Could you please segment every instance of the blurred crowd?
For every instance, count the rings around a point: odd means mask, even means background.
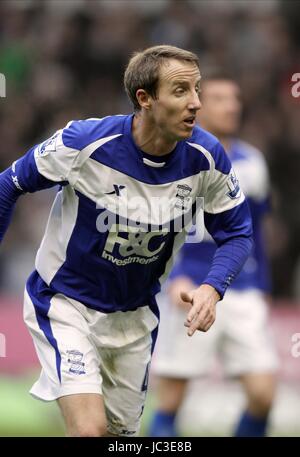
[[[273,214],[269,224],[267,241],[271,259],[274,296],[300,300],[300,231],[300,99],[292,95],[292,75],[300,72],[300,2],[296,0],[269,0],[263,1],[231,0],[31,0],[0,0],[0,72],[6,76],[6,98],[0,98],[0,170],[3,170],[35,144],[45,139],[70,120],[128,112],[132,110],[123,89],[123,74],[126,63],[133,52],[151,45],[166,43],[189,49],[199,54],[203,78],[206,68],[216,65],[231,73],[241,85],[244,105],[243,123],[240,136],[263,151],[269,165],[272,184]],[[33,267],[35,253],[44,229],[54,190],[23,197],[18,203],[14,218],[0,251],[0,292],[7,294],[21,294],[26,277]]]

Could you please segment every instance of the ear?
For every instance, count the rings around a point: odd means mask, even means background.
[[[136,97],[141,107],[147,110],[151,107],[151,103],[152,99],[150,95],[143,89],[138,89],[136,92]]]

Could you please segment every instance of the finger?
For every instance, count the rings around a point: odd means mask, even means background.
[[[202,319],[197,318],[188,326],[189,328],[188,332],[187,332],[189,336],[192,336],[195,332],[197,330],[204,332],[208,331],[211,326],[214,322],[215,321],[215,317],[210,314],[212,313],[209,313],[205,318],[201,320]]]
[[[210,319],[210,320],[205,323],[204,322],[203,329],[201,330],[199,331],[207,332],[213,324],[214,323],[214,319]]]
[[[186,323],[186,327],[188,327],[188,332],[187,332],[189,336],[192,336],[194,333],[198,328],[199,324],[198,315],[195,315],[193,319],[190,321],[187,320]]]
[[[215,315],[209,310],[206,316],[202,319],[203,320],[199,319],[199,325],[198,330],[206,332],[211,326],[215,321]]]
[[[184,323],[184,326],[190,328],[193,324],[194,323],[197,321],[198,314],[197,313],[189,320],[187,315],[187,317]]]
[[[189,312],[187,316],[187,322],[191,322],[196,318],[198,317],[200,312],[201,312],[203,305],[203,304],[199,306],[199,305],[197,306],[194,304]]]
[[[205,332],[207,332],[213,324],[214,322],[214,320],[212,320],[208,322],[205,326],[203,330]]]
[[[199,311],[197,319],[198,322],[201,327],[211,318],[212,318],[212,314],[210,310],[204,306],[203,306],[201,310]]]
[[[202,324],[198,324],[192,323],[194,324],[191,324],[187,332],[188,336],[193,336],[193,335],[196,331],[200,331],[204,332],[206,331],[206,327],[202,326]]]
[[[188,329],[187,334],[189,336],[193,336],[193,335],[197,329],[196,327],[192,327],[192,326]]]

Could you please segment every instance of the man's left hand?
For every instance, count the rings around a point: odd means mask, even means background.
[[[192,336],[197,329],[204,332],[208,331],[211,326],[214,322],[216,317],[216,303],[220,300],[220,296],[218,292],[211,286],[207,284],[202,284],[199,288],[192,290],[188,292],[181,292],[181,297],[183,301],[190,303],[192,307],[187,316],[187,318],[184,324],[188,329],[188,335]]]

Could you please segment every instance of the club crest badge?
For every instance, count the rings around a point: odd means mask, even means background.
[[[175,207],[182,210],[186,210],[187,209],[191,199],[190,194],[192,190],[192,188],[186,184],[179,184],[178,186],[177,184],[177,189]]]
[[[67,351],[68,358],[67,360],[68,364],[70,364],[69,372],[78,375],[84,374],[86,373],[84,367],[85,367],[85,363],[83,361],[83,353],[77,350],[71,350]]]

